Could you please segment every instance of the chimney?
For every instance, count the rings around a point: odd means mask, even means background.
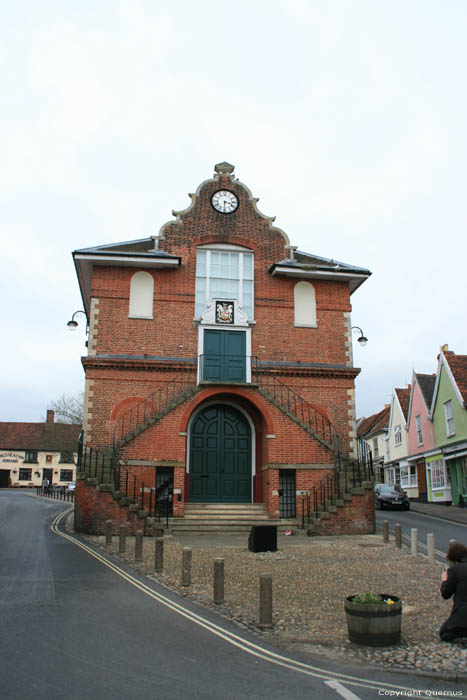
[[[51,430],[54,424],[54,410],[50,409],[47,410],[46,426],[46,430]]]

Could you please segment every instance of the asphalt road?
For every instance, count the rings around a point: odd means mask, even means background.
[[[441,562],[445,562],[445,555],[449,546],[449,540],[454,539],[461,542],[467,546],[467,525],[456,523],[439,518],[410,511],[400,510],[376,510],[376,519],[378,531],[382,528],[383,520],[388,520],[389,524],[390,532],[394,533],[394,527],[396,523],[400,523],[404,543],[410,545],[411,533],[412,528],[418,528],[419,547],[419,551],[426,554],[426,544],[427,540],[426,536],[430,533],[434,535],[435,547],[438,552],[437,559]],[[443,555],[439,554],[441,551]]]
[[[147,700],[192,700],[277,700],[344,697],[348,700],[382,697],[406,689],[459,690],[459,686],[439,679],[412,678],[372,668],[356,667],[296,656],[279,658],[276,650],[264,644],[260,638],[175,594],[113,560],[99,560],[100,554],[86,549],[87,544],[56,533],[51,528],[57,516],[68,508],[67,504],[39,498],[24,492],[0,490],[0,647],[1,671],[0,698],[4,700]]]

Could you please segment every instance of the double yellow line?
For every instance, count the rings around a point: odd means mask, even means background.
[[[53,532],[76,545],[130,584],[155,601],[234,646],[251,655],[273,664],[325,681],[339,681],[347,685],[368,688],[377,690],[396,691],[389,694],[395,697],[399,694],[403,695],[414,693],[418,697],[431,697],[431,695],[425,695],[423,691],[408,687],[374,681],[340,673],[333,673],[322,668],[301,662],[265,649],[235,634],[191,611],[151,588],[106,558],[101,554],[74,537],[60,530],[59,526],[62,519],[69,515],[71,508],[56,517],[51,527]]]

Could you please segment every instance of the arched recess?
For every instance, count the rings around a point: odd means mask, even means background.
[[[252,405],[261,417],[265,424],[265,429],[268,434],[275,434],[274,424],[267,405],[251,391],[235,387],[230,387],[227,394],[225,387],[214,387],[204,390],[196,394],[182,415],[178,430],[182,433],[188,431],[188,424],[196,408],[208,400],[218,399],[222,402],[225,399],[231,401],[244,401],[246,406]]]
[[[315,289],[311,283],[306,281],[300,281],[295,284],[294,291],[294,325],[304,327],[317,327],[316,302]]]
[[[154,280],[152,275],[145,271],[138,271],[132,275],[130,285],[129,317],[134,318],[153,319],[153,307],[154,285]]]

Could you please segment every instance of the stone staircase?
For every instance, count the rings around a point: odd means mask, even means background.
[[[169,518],[169,533],[176,534],[181,533],[203,535],[229,533],[227,534],[239,533],[248,534],[253,525],[278,525],[278,533],[288,529],[296,529],[296,520],[274,520],[269,518],[264,503],[253,504],[224,504],[185,503],[185,513],[183,518]]]

